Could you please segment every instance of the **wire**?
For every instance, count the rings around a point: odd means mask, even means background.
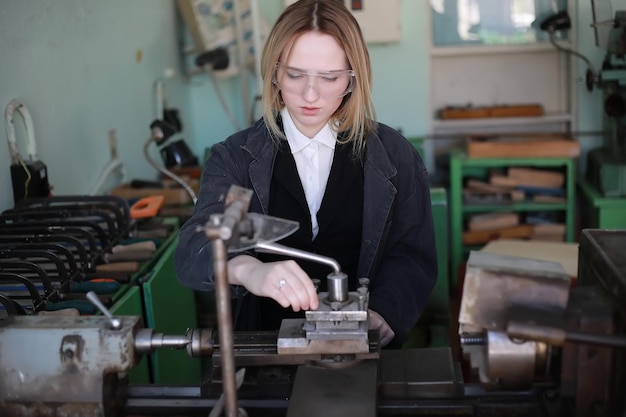
[[[574,50],[566,48],[558,44],[555,39],[555,35],[554,30],[550,30],[549,33],[550,37],[550,41],[554,47],[560,50],[565,52],[570,53],[580,58],[585,62],[592,73],[594,78],[597,78],[597,74],[595,69],[593,65],[589,59],[580,53]]]
[[[214,73],[211,67],[205,65],[204,68],[208,73],[213,85],[215,92],[216,92],[221,105],[229,118],[232,124],[236,131],[241,130],[240,126],[229,107],[225,100]]]
[[[14,156],[25,171],[27,177],[24,183],[24,195],[23,197],[24,199],[28,198],[28,191],[30,183],[32,176],[29,170],[24,161],[18,153]]]
[[[127,174],[126,169],[123,163],[120,159],[116,159],[109,162],[102,173],[97,182],[92,188],[89,195],[97,195],[105,182],[108,178],[115,170],[119,170],[121,176],[123,181]]]
[[[184,180],[162,166],[160,165],[150,156],[148,151],[149,145],[157,139],[155,136],[150,136],[144,145],[143,151],[145,157],[152,166],[159,171],[165,175],[171,178],[175,181],[185,189],[192,199],[194,206],[197,202],[197,197],[195,193],[188,183],[184,181]]]

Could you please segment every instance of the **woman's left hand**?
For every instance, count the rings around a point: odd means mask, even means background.
[[[369,318],[369,330],[378,330],[380,335],[379,340],[380,346],[384,347],[392,341],[395,336],[395,332],[391,328],[382,316],[376,312],[368,308]]]

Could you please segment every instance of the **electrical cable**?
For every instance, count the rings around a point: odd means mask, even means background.
[[[26,174],[26,179],[24,183],[24,198],[29,198],[28,193],[30,182],[32,178],[30,171],[26,165],[24,161],[18,153],[15,157],[24,170]]]
[[[566,48],[558,44],[555,39],[555,30],[549,30],[550,40],[554,47],[564,52],[570,53],[580,58],[584,61],[595,77],[597,73],[593,65],[589,59],[580,53],[574,50]]]
[[[126,169],[123,163],[120,159],[116,159],[109,162],[100,176],[96,184],[92,188],[89,195],[97,195],[105,182],[108,178],[114,171],[119,170],[123,182],[127,175]]]
[[[241,130],[240,126],[229,107],[225,100],[214,73],[212,68],[205,65],[204,67],[207,72],[208,73],[219,101],[222,107],[229,118],[235,130],[237,131]]]
[[[192,200],[194,205],[197,203],[197,197],[195,193],[188,183],[178,176],[164,167],[159,164],[150,156],[148,151],[149,147],[152,142],[156,141],[157,137],[153,134],[148,139],[145,143],[143,148],[143,152],[145,157],[150,164],[152,166],[160,172],[177,182],[180,186],[184,188],[190,196]]]

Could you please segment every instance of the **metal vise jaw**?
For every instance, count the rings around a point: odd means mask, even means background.
[[[355,292],[347,292],[347,275],[341,272],[334,272],[328,275],[328,292],[319,293],[320,305],[317,311],[305,311],[305,319],[286,319],[282,322],[278,337],[277,346],[277,354],[349,354],[368,353],[370,349],[368,330],[368,300],[369,296],[368,287],[369,281],[366,277],[359,280],[360,286]]]

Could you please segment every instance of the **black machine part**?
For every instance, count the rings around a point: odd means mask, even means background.
[[[48,178],[47,166],[41,161],[20,161],[20,164],[12,164],[10,168],[14,200],[15,203],[24,199],[34,197],[44,197],[50,195],[51,187]]]
[[[7,106],[5,114],[6,118],[7,139],[11,158],[11,173],[14,201],[17,202],[26,198],[37,197],[44,197],[50,194],[51,188],[48,179],[47,166],[36,158],[36,143],[34,137],[34,125],[29,111],[23,104],[16,100],[12,100]],[[13,116],[16,112],[21,116],[24,126],[29,156],[29,160],[24,160],[18,151],[16,140],[15,130],[13,122]]]

